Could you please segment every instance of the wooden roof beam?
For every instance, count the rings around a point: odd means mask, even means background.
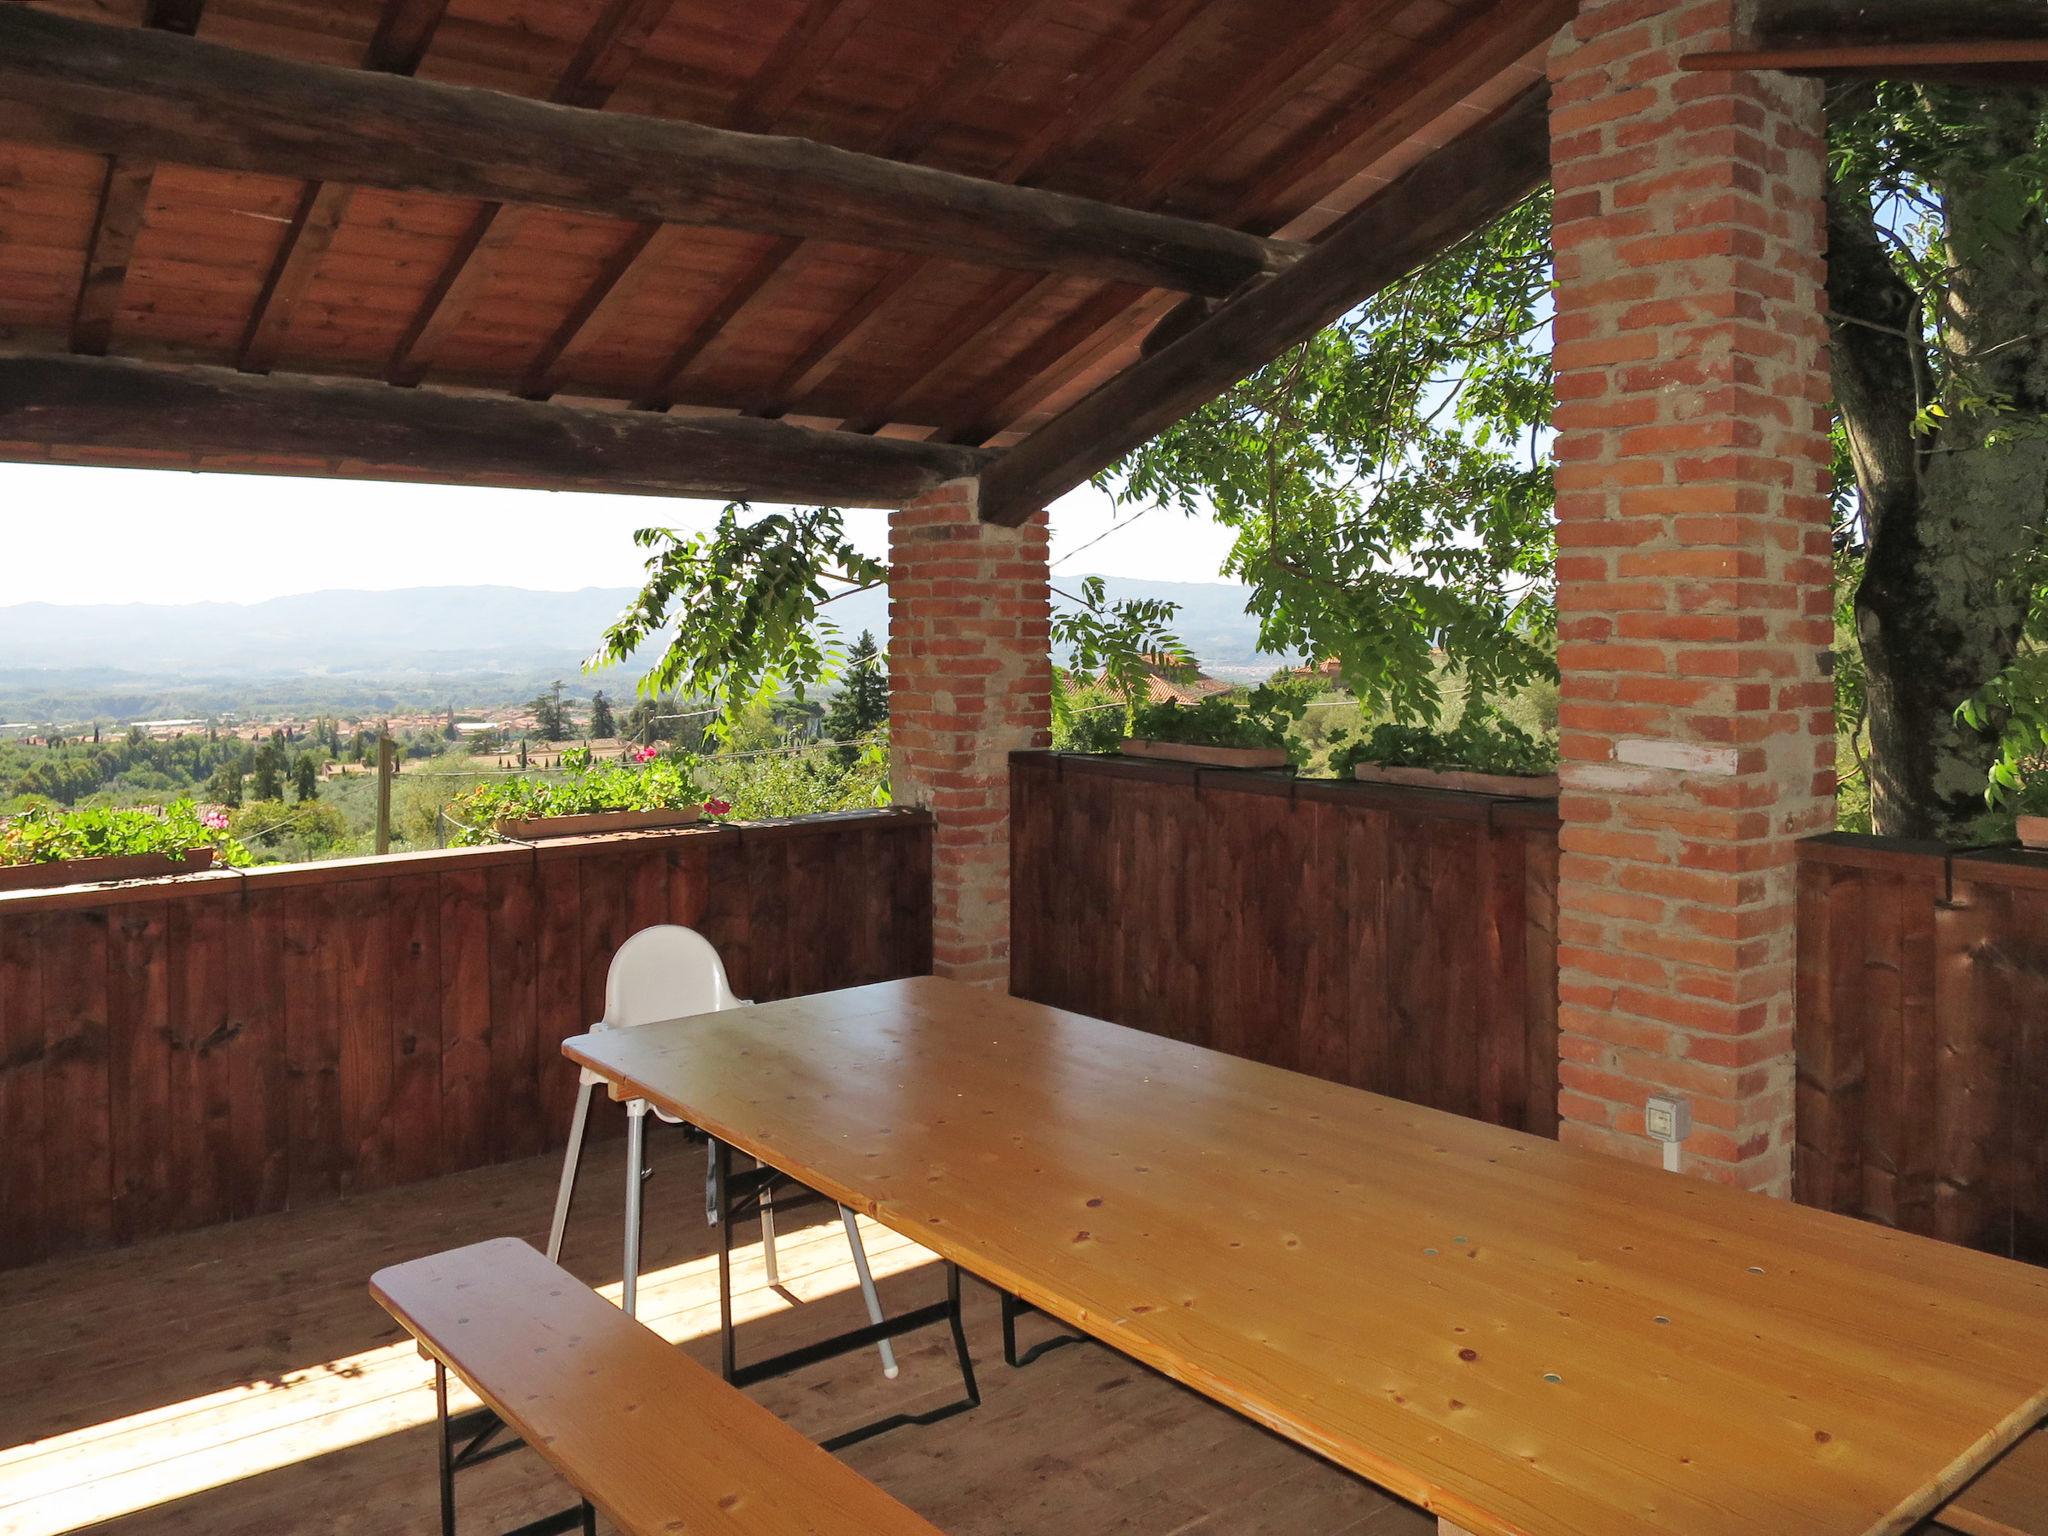
[[[1992,39],[1940,42],[1883,42],[1844,36],[1828,40],[1760,46],[1690,55],[1680,61],[1685,69],[1697,71],[1771,70],[1806,76],[1852,76],[1927,80],[1936,82],[2029,85],[2048,84],[2048,39]]]
[[[1023,270],[1060,271],[1193,293],[1228,294],[1248,278],[1284,270],[1301,248],[1208,224],[894,162],[793,138],[738,133],[687,123],[596,112],[476,89],[293,62],[162,33],[100,26],[16,5],[0,6],[0,136],[108,154],[144,154],[205,167],[509,203],[534,203],[649,221],[705,225],[914,251]]]
[[[1548,89],[1537,86],[1496,117],[1431,154],[1340,222],[1289,272],[1253,288],[1154,354],[1105,383],[999,457],[981,480],[980,515],[987,521],[1014,526],[1307,337],[1518,203],[1549,176]]]
[[[1760,0],[1748,34],[1735,48],[1690,56],[1682,63],[1693,70],[1777,70],[1798,75],[1891,78],[1970,84],[2048,84],[2048,9],[2037,0]]]
[[[289,474],[320,473],[371,479],[409,479],[637,494],[879,506],[897,505],[941,482],[976,475],[993,457],[985,451],[813,430],[741,416],[685,417],[396,388],[382,383],[253,375],[223,368],[56,355],[0,355],[0,442],[37,445],[61,458],[70,450],[91,450],[95,463],[134,450],[137,463],[159,468],[166,447],[185,450],[209,470],[251,469]]]

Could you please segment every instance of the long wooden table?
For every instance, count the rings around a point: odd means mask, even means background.
[[[565,1054],[610,1079],[615,1095],[648,1099],[1111,1345],[1480,1536],[1856,1536],[1906,1531],[2048,1412],[2048,1275],[2007,1261],[1617,1160],[943,980],[918,978],[567,1041]]]

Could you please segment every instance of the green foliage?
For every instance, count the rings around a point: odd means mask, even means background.
[[[521,776],[485,783],[455,798],[447,809],[458,824],[453,842],[460,847],[495,842],[494,824],[505,819],[596,813],[601,811],[674,809],[697,805],[704,800],[696,759],[661,755],[639,762],[629,760],[593,764],[587,751],[575,748],[563,754],[564,773],[552,779]]]
[[[755,756],[713,756],[700,763],[708,790],[729,804],[732,818],[755,820],[884,807],[890,803],[888,746],[885,737],[870,736],[849,757],[838,751],[778,751]]]
[[[535,717],[535,731],[541,739],[551,742],[567,740],[574,734],[574,723],[563,697],[564,684],[558,680],[552,684],[551,689],[532,700],[529,706]]]
[[[863,630],[848,654],[842,684],[821,718],[825,732],[836,740],[852,742],[886,726],[889,718],[888,676],[872,632]],[[851,763],[861,750],[855,746],[838,748],[842,765]]]
[[[1125,725],[1132,723],[1154,672],[1176,681],[1196,675],[1197,663],[1189,648],[1171,631],[1179,606],[1169,601],[1141,599],[1107,600],[1104,579],[1091,575],[1082,582],[1080,595],[1069,599],[1076,606],[1053,614],[1050,633],[1055,647],[1064,650],[1073,673],[1101,680],[1124,705]],[[1074,729],[1073,706],[1065,676],[1056,667],[1051,701],[1055,732]]]
[[[1547,321],[1550,204],[1547,194],[1528,202],[1137,450],[1097,482],[1124,505],[1212,511],[1237,537],[1223,571],[1251,585],[1264,649],[1334,657],[1362,704],[1407,718],[1430,718],[1441,706],[1436,652],[1482,697],[1552,675],[1552,478],[1544,443],[1553,404]]]
[[[1291,728],[1305,713],[1310,694],[1305,687],[1267,684],[1243,694],[1215,694],[1188,706],[1169,701],[1141,705],[1124,717],[1113,711],[1097,711],[1080,718],[1067,737],[1073,750],[1102,753],[1115,752],[1126,735],[1141,740],[1226,748],[1277,748],[1288,752],[1290,761],[1299,766],[1304,756],[1302,744],[1293,737]]]
[[[320,761],[311,750],[299,753],[293,765],[293,778],[295,797],[302,803],[318,799]]]
[[[1468,708],[1455,726],[1435,728],[1391,722],[1381,724],[1364,737],[1341,747],[1331,758],[1332,771],[1344,778],[1360,763],[1439,770],[1457,769],[1503,775],[1540,776],[1556,772],[1559,760],[1555,742],[1531,734],[1486,707]]]
[[[255,751],[253,780],[248,791],[250,798],[257,800],[279,800],[284,794],[281,758],[281,751],[274,741],[260,747]]]
[[[262,862],[298,862],[330,856],[348,840],[348,823],[339,809],[316,801],[303,799],[289,807],[282,801],[255,801],[230,814],[228,832]]]
[[[158,854],[179,858],[194,850],[214,847],[218,861],[235,866],[249,862],[247,850],[220,826],[210,824],[190,800],[179,800],[159,809],[94,807],[74,811],[35,806],[0,823],[0,865],[30,864],[101,857]]]
[[[591,668],[624,661],[673,627],[666,647],[638,685],[649,696],[675,691],[702,698],[716,711],[713,732],[722,738],[747,705],[786,690],[798,697],[836,676],[844,651],[837,628],[821,610],[835,597],[881,584],[885,567],[859,551],[845,535],[840,508],[820,507],[753,517],[746,502],[726,505],[714,529],[696,536],[657,527],[636,532],[636,544],[650,551],[643,590],[608,630]]]
[[[594,693],[591,704],[589,724],[589,733],[592,738],[600,740],[610,739],[618,733],[612,707],[604,692],[600,690]]]

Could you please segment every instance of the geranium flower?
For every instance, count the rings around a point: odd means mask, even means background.
[[[200,818],[202,825],[212,831],[225,831],[229,825],[229,817],[223,810],[211,809],[203,812]]]
[[[660,748],[651,744],[647,744],[632,750],[631,759],[637,764],[645,764],[660,756]]]
[[[714,797],[703,802],[703,809],[706,814],[715,817],[721,817],[730,813],[732,809],[731,802]]]

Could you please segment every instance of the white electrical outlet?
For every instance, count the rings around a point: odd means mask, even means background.
[[[1645,1132],[1651,1139],[1668,1144],[1680,1143],[1689,1135],[1691,1128],[1690,1101],[1670,1096],[1653,1096],[1648,1099],[1645,1108]]]

